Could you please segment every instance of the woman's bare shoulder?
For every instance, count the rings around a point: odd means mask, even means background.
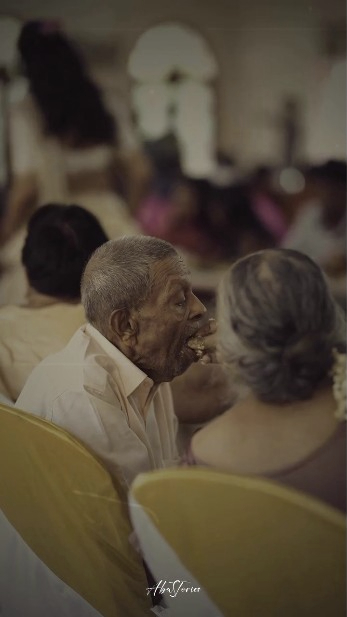
[[[220,416],[214,419],[196,432],[192,439],[191,446],[191,450],[193,455],[196,460],[206,464],[216,466],[220,465],[227,459],[230,452],[236,443],[240,441],[241,436],[233,417],[233,410],[229,409]]]

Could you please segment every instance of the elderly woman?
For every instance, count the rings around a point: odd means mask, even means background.
[[[189,463],[207,465],[237,474],[261,475],[308,493],[344,511],[346,505],[345,358],[345,322],[330,294],[320,268],[309,258],[293,250],[280,249],[259,251],[236,262],[221,282],[218,305],[219,321],[219,351],[221,359],[230,373],[230,384],[240,386],[240,396],[234,406],[194,435],[188,457]]]

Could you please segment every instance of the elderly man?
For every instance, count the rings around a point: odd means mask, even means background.
[[[38,365],[29,378],[15,406],[47,419],[63,427],[82,441],[103,460],[111,473],[118,474],[128,485],[139,472],[174,464],[177,459],[176,438],[176,421],[168,382],[185,371],[199,356],[189,345],[196,346],[196,335],[206,336],[214,329],[210,322],[202,326],[200,322],[206,309],[192,292],[187,269],[171,244],[155,238],[136,236],[109,241],[96,250],[87,264],[82,280],[81,295],[88,323],[77,331],[62,351],[50,356]]]

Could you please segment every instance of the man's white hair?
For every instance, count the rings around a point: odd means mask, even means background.
[[[109,318],[113,310],[124,308],[139,308],[147,299],[151,290],[151,283],[150,268],[153,263],[172,257],[180,261],[180,258],[173,246],[162,240],[147,236],[130,236],[108,241],[93,253],[84,270],[81,283],[81,299],[84,307],[87,320],[103,334],[107,332]]]

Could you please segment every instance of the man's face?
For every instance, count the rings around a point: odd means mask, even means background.
[[[187,339],[194,335],[200,326],[200,320],[206,311],[205,307],[192,292],[187,270],[179,259],[175,257],[170,257],[156,263],[151,267],[152,289],[149,297],[143,306],[136,312],[137,330],[136,342],[134,342],[132,361],[140,368],[156,383],[170,381],[176,376],[184,372],[192,362],[196,361],[196,352],[187,346]]]

